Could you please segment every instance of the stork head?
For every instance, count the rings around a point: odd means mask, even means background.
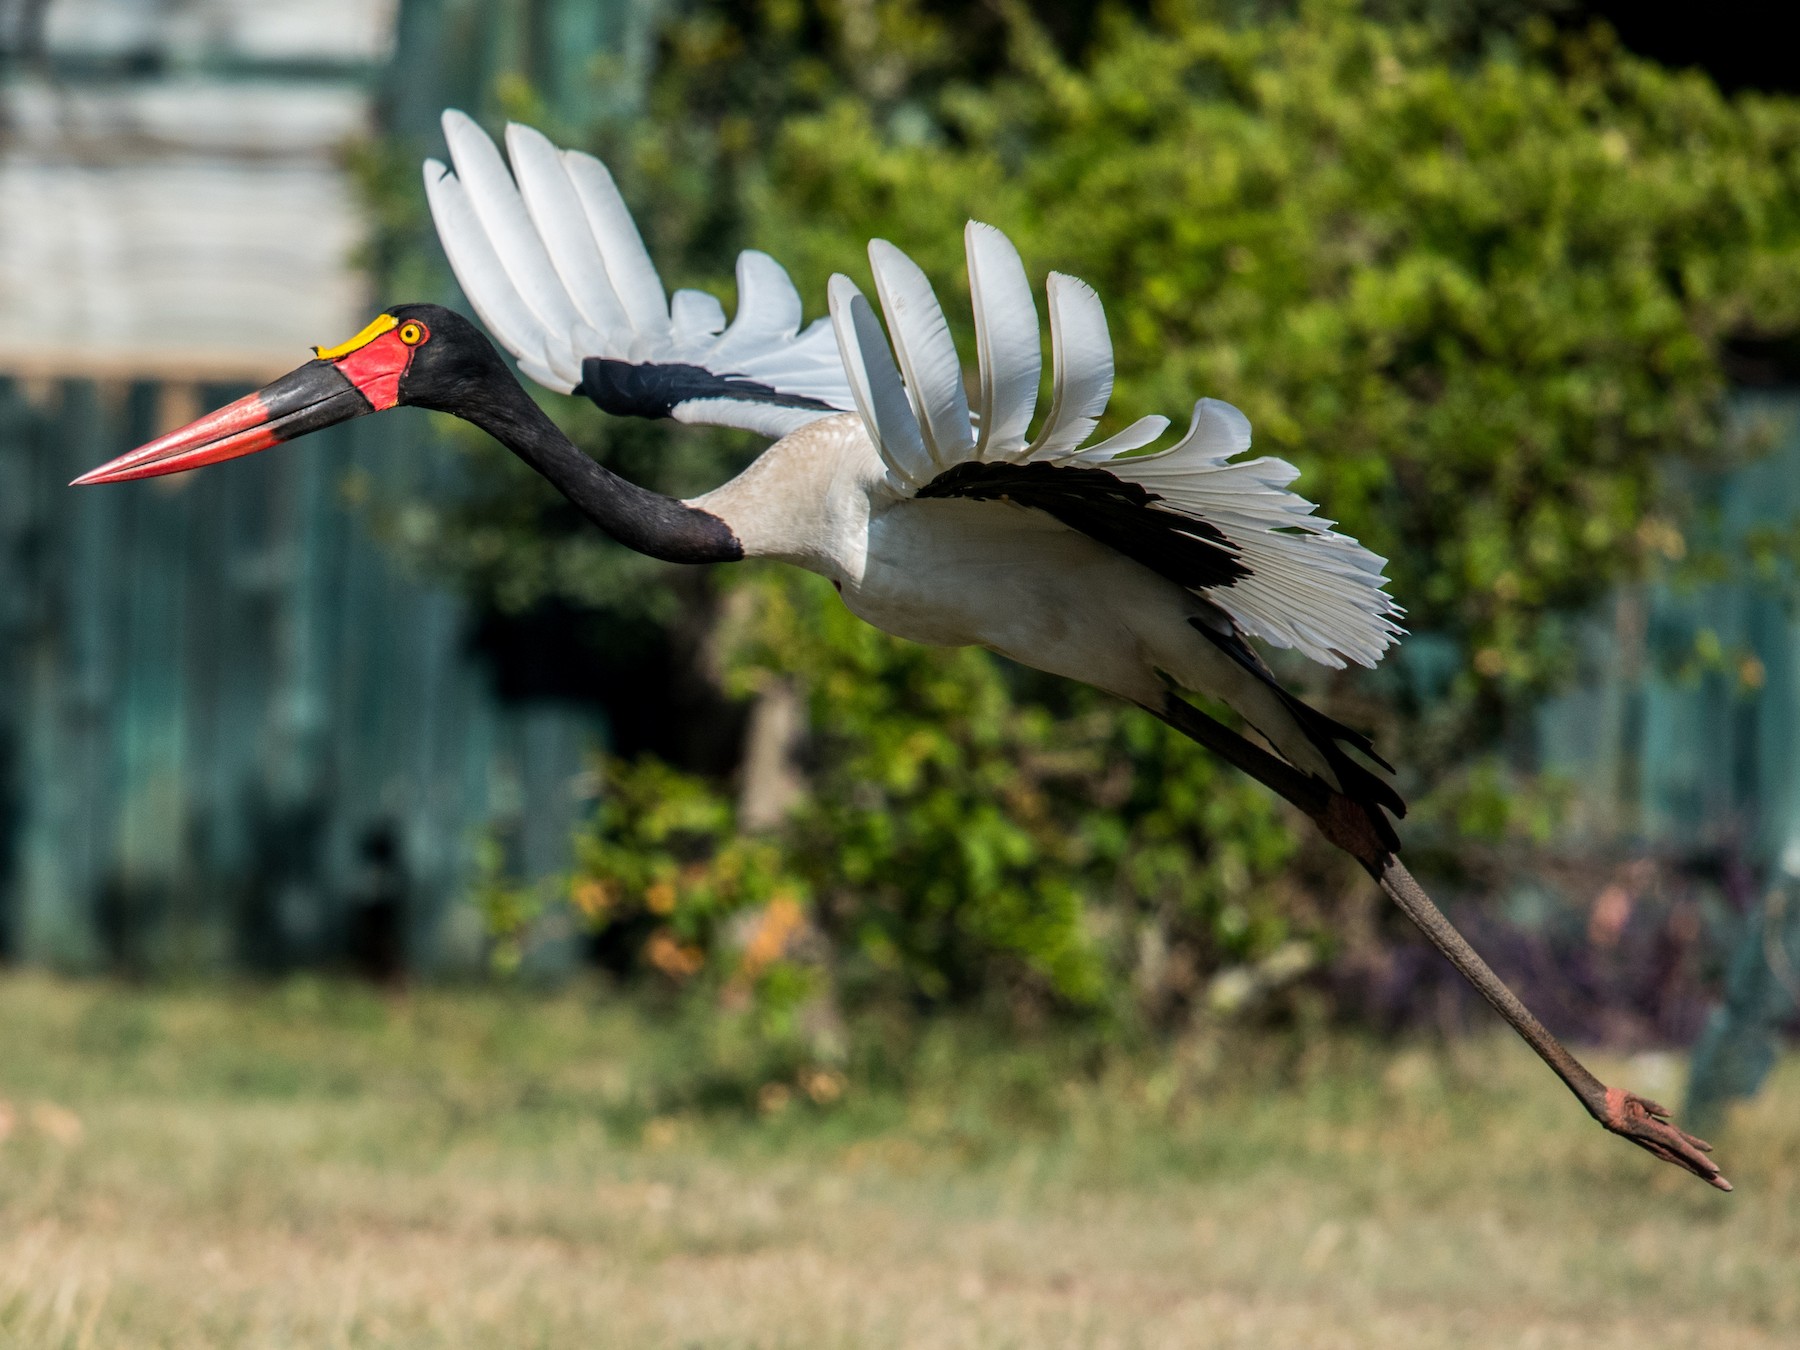
[[[405,404],[456,412],[478,398],[496,377],[509,380],[504,364],[487,338],[467,318],[433,303],[392,306],[350,340],[332,348],[315,348],[315,359],[253,393],[74,479],[74,485],[120,482],[180,472],[247,455],[356,417]]]

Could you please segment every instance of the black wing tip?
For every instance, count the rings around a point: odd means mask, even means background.
[[[785,393],[771,386],[736,375],[719,374],[695,364],[678,362],[637,363],[609,358],[589,357],[582,362],[582,379],[576,390],[609,415],[659,419],[670,418],[678,405],[694,401],[716,399],[830,413],[842,411],[813,397]]]
[[[1264,681],[1289,709],[1301,727],[1320,750],[1339,779],[1344,794],[1368,809],[1380,807],[1400,819],[1408,813],[1405,801],[1387,780],[1349,756],[1344,746],[1364,756],[1391,776],[1396,772],[1392,765],[1376,751],[1370,737],[1323,713],[1282,687],[1257,653],[1237,631],[1226,634],[1214,630],[1198,617],[1189,617],[1189,625]],[[1394,836],[1390,848],[1397,850],[1399,841]],[[1393,835],[1389,825],[1385,835]]]
[[[1276,686],[1277,690],[1303,728],[1325,756],[1338,778],[1345,795],[1366,807],[1379,806],[1398,819],[1407,816],[1407,806],[1404,799],[1387,779],[1356,760],[1345,750],[1346,746],[1369,759],[1390,775],[1396,770],[1374,750],[1369,737],[1348,727]],[[1398,850],[1397,837],[1389,847]]]

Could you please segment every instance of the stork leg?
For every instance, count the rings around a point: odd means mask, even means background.
[[[1709,1156],[1712,1145],[1675,1127],[1665,1107],[1621,1089],[1607,1087],[1569,1052],[1492,970],[1428,896],[1396,855],[1383,847],[1366,808],[1234,732],[1170,690],[1161,707],[1146,705],[1148,711],[1275,791],[1313,819],[1327,839],[1353,857],[1374,877],[1382,889],[1558,1076],[1602,1126],[1725,1191],[1733,1189]]]

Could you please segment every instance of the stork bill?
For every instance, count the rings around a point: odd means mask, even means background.
[[[667,292],[606,166],[517,124],[505,133],[510,159],[465,115],[444,114],[450,164],[427,162],[424,183],[440,239],[470,305],[527,376],[558,393],[585,396],[607,413],[742,428],[775,441],[739,477],[687,502],[632,485],[577,449],[524,389],[486,336],[465,317],[435,304],[392,305],[359,334],[256,393],[75,480],[94,485],[179,472],[263,450],[349,418],[406,404],[450,413],[489,431],[620,543],[657,558],[692,563],[773,557],[827,576],[853,612],[887,632],[928,644],[983,646],[1030,666],[1091,684],[1146,709],[1279,793],[1357,860],[1608,1128],[1726,1190],[1706,1143],[1676,1129],[1661,1106],[1602,1084],[1541,1025],[1435,907],[1400,861],[1394,820],[1406,811],[1369,739],[1283,690],[1254,644],[1291,649],[1327,666],[1374,665],[1403,633],[1381,560],[1290,489],[1298,471],[1274,456],[1251,456],[1251,423],[1231,404],[1202,397],[1172,440],[1169,417],[1149,416],[1095,442],[1115,373],[1102,302],[1082,280],[1052,272],[1043,286],[1050,331],[1050,404],[1038,415],[1044,356],[1037,300],[1022,258],[1000,229],[970,221],[964,235],[977,352],[970,380],[928,278],[896,245],[876,239],[867,251],[875,302],[846,274],[829,281],[829,315],[808,322],[788,274],[764,252],[739,256],[735,315],[704,291]],[[1228,705],[1259,739],[1226,726],[1180,695],[1193,690]]]
[[[429,338],[429,331],[419,319],[380,315],[351,340],[330,349],[314,348],[317,358],[258,391],[74,479],[72,486],[129,481],[199,468],[247,455],[371,412],[389,409],[399,402],[398,387],[418,346]]]

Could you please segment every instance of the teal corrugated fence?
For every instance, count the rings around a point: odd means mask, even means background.
[[[305,442],[195,474],[117,487],[68,489],[73,475],[153,435],[167,388],[60,382],[29,391],[0,382],[0,578],[0,932],[13,955],[64,966],[162,970],[240,964],[269,970],[348,954],[374,964],[450,970],[478,959],[481,938],[465,906],[483,833],[510,840],[520,869],[541,874],[561,867],[598,727],[591,712],[554,705],[502,706],[467,646],[468,614],[453,591],[406,573],[370,541],[339,490],[353,469],[392,487],[430,490],[446,461],[430,452],[427,416],[412,412],[337,428]],[[211,407],[241,391],[203,388],[197,400]]]
[[[1753,1094],[1775,1059],[1780,1026],[1793,1017],[1800,990],[1800,821],[1800,559],[1790,560],[1800,536],[1800,391],[1740,391],[1733,402],[1744,429],[1767,441],[1768,451],[1734,472],[1692,481],[1703,527],[1698,541],[1722,563],[1716,581],[1673,582],[1623,591],[1583,635],[1586,678],[1580,687],[1539,710],[1538,767],[1561,776],[1575,791],[1570,833],[1604,847],[1637,846],[1666,856],[1716,859],[1761,879],[1761,893],[1744,914],[1726,974],[1726,994],[1696,1048],[1689,1118],[1711,1120],[1727,1100]]]

